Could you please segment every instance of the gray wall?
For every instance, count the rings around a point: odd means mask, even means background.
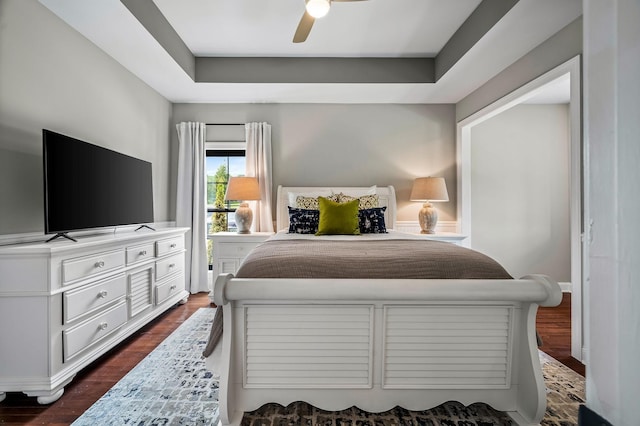
[[[416,221],[420,203],[408,202],[413,178],[431,175],[445,177],[451,202],[438,204],[441,221],[456,220],[456,174],[454,105],[399,105],[275,104],[174,104],[173,124],[183,121],[199,121],[207,123],[241,123],[255,121],[266,121],[272,125],[272,140],[274,185],[303,186],[347,186],[394,185],[397,191],[398,209],[398,220]],[[177,138],[172,135],[174,148],[177,153]]]
[[[580,17],[532,50],[482,86],[456,104],[456,120],[460,121],[522,86],[572,58],[582,53],[582,17]]]
[[[160,221],[173,220],[175,211],[169,209],[170,150],[169,141],[170,103],[35,0],[1,0],[0,8],[0,235],[43,231],[43,199],[41,129],[46,128],[97,144],[153,163],[155,220]]]
[[[569,181],[570,125],[568,105],[519,105],[472,128],[471,135],[471,177],[472,247],[495,258],[516,278],[533,273],[545,274],[560,282],[571,282],[570,243],[570,206]]]

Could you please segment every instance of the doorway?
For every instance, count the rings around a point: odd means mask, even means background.
[[[571,327],[572,337],[571,348],[572,356],[584,363],[586,350],[584,346],[583,325],[583,282],[584,272],[583,259],[588,259],[582,242],[583,226],[583,198],[582,185],[583,167],[581,143],[580,57],[577,56],[507,95],[458,123],[457,128],[458,184],[458,204],[459,232],[470,237],[464,243],[473,248],[472,193],[472,145],[473,141],[472,128],[514,107],[543,94],[552,86],[561,87],[565,81],[569,97],[569,151],[567,164],[569,181],[569,218],[570,280],[563,290],[571,292],[572,323]]]

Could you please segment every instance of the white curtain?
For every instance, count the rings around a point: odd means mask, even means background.
[[[206,249],[206,198],[205,175],[205,143],[206,127],[205,123],[187,122],[182,122],[176,125],[179,143],[177,191],[176,210],[176,226],[191,228],[191,232],[187,233],[186,240],[187,245],[185,274],[187,290],[193,293],[209,291],[207,279],[208,267]]]
[[[254,123],[245,123],[246,142],[247,146],[246,153],[246,175],[252,177],[257,177],[259,183],[261,195],[261,201],[251,202],[251,207],[254,213],[253,230],[259,232],[273,232],[273,223],[271,206],[272,196],[272,165],[271,142],[271,125],[267,123]]]

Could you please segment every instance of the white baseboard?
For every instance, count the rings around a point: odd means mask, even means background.
[[[563,293],[571,293],[572,291],[572,283],[570,282],[559,282],[560,287]]]

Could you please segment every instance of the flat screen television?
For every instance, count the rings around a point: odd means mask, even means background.
[[[151,163],[48,130],[43,129],[45,234],[57,234],[51,239],[61,236],[71,239],[66,233],[72,231],[123,225],[152,223],[154,219],[153,210],[152,167]]]

